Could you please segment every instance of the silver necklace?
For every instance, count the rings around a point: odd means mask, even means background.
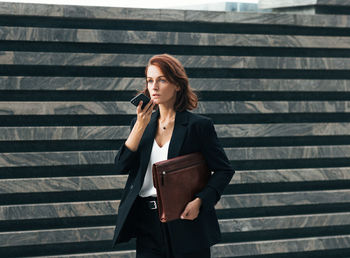
[[[171,120],[166,123],[167,124],[162,125],[162,121],[161,123],[159,119],[159,121],[160,125],[163,130],[166,130],[167,127],[170,122],[174,121],[175,120]]]

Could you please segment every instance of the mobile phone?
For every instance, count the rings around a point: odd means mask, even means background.
[[[138,106],[139,103],[142,99],[143,103],[141,108],[143,109],[147,104],[150,100],[150,98],[145,95],[146,94],[141,93],[131,99],[130,101],[133,105]]]

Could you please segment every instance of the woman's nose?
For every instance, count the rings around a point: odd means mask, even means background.
[[[156,82],[155,81],[152,85],[152,89],[158,89],[158,83]]]

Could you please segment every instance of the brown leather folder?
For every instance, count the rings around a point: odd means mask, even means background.
[[[201,153],[197,152],[154,163],[152,168],[153,180],[154,185],[157,191],[157,196],[159,217],[161,222],[168,222],[177,219],[179,219],[187,204],[194,199],[195,195],[203,189],[208,182],[211,173],[207,166],[204,156]]]

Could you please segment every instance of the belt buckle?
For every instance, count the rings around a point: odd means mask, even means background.
[[[149,201],[149,207],[152,211],[153,210],[157,209],[157,205],[156,201]]]

